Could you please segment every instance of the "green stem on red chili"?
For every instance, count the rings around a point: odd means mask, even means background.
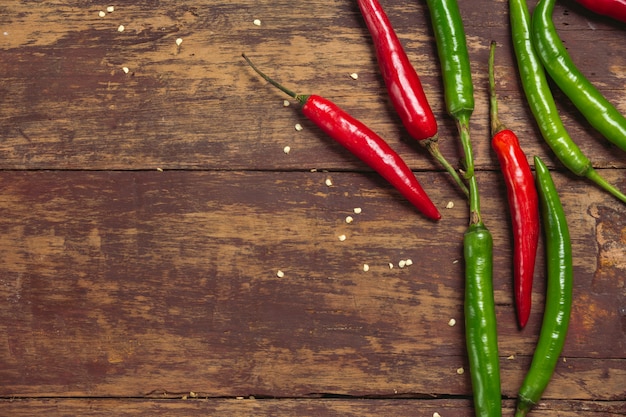
[[[385,12],[377,0],[357,0],[358,4],[373,41],[379,66],[392,104],[409,134],[428,150],[431,155],[441,164],[452,177],[467,197],[468,189],[455,170],[439,150],[438,143],[438,126],[417,73],[412,65]]]
[[[497,155],[507,190],[507,196],[513,232],[513,246],[514,298],[519,328],[524,328],[528,321],[531,309],[532,289],[539,235],[539,214],[538,197],[532,172],[526,156],[522,149],[515,133],[504,126],[498,118],[498,106],[495,88],[495,55],[496,43],[492,42],[490,47],[489,70],[490,104],[492,147]]]
[[[304,95],[298,94],[276,82],[258,69],[246,55],[242,54],[247,63],[264,79],[288,95],[294,98],[302,105],[301,109],[303,114],[323,131],[336,141],[377,172],[399,191],[410,202],[427,217],[433,220],[439,220],[441,216],[438,210],[417,180],[414,174],[404,161],[383,139],[364,124],[350,115],[335,104],[325,98],[315,95]]]
[[[562,122],[551,91],[542,65],[534,49],[531,33],[531,17],[525,0],[509,0],[509,11],[513,44],[518,65],[518,69],[527,101],[543,137],[561,163],[571,171],[577,175],[586,177],[620,200],[626,203],[626,196],[594,170],[590,161],[570,137]]]
[[[609,141],[626,152],[626,119],[600,92],[585,76],[577,67],[560,39],[552,19],[555,0],[540,0],[534,10],[531,21],[532,27],[532,37],[537,54],[550,76],[591,125]]]
[[[540,333],[530,367],[519,390],[516,417],[524,417],[540,399],[551,379],[564,345],[568,329],[572,305],[573,277],[573,265],[571,241],[566,217],[557,191],[550,172],[540,158],[535,157],[536,182],[541,204],[541,210],[544,226],[547,267],[547,280],[544,315]]]

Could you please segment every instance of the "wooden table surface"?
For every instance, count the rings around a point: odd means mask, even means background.
[[[448,177],[404,131],[389,105],[366,27],[354,1],[118,1],[111,12],[105,3],[5,0],[0,8],[0,407],[0,416],[130,415],[425,416],[472,416],[471,387],[464,344],[462,235],[468,222],[467,203]],[[554,376],[533,416],[626,416],[626,206],[588,182],[565,171],[541,137],[523,96],[512,49],[506,1],[460,1],[472,64],[476,103],[471,129],[485,222],[494,235],[495,281],[504,414],[512,416],[515,396],[530,362],[543,315],[545,263],[543,239],[540,244],[530,323],[522,332],[517,327],[512,303],[511,230],[503,180],[489,142],[487,90],[488,42],[498,41],[496,74],[501,120],[518,133],[527,156],[540,155],[552,170],[570,225],[574,255],[574,302],[569,335]],[[243,51],[279,81],[302,93],[318,93],[336,102],[387,139],[414,171],[444,216],[438,223],[427,220],[371,170],[332,141],[299,113],[296,103],[284,107],[285,96],[255,75],[240,56]],[[621,112],[626,113],[626,26],[586,12],[571,1],[559,1],[554,14],[557,29],[577,65]],[[425,1],[383,0],[384,7],[421,78],[440,126],[442,152],[454,162],[462,158],[455,125],[445,112],[439,64]],[[582,118],[562,93],[554,93],[569,133],[605,177],[626,191],[626,154],[606,142]],[[400,260],[414,262],[401,269]]]

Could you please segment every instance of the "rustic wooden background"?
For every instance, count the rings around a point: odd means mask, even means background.
[[[0,416],[137,415],[433,416],[473,416],[464,344],[462,235],[468,220],[466,202],[448,178],[404,132],[385,95],[369,35],[353,0],[284,1],[119,1],[115,3],[4,0],[0,10]],[[477,103],[471,127],[485,220],[495,239],[495,281],[505,414],[512,415],[516,393],[531,359],[542,316],[545,262],[541,243],[531,320],[524,331],[517,330],[511,298],[511,235],[503,181],[489,143],[486,83],[489,41],[497,40],[497,72],[501,119],[520,136],[525,151],[549,162],[568,217],[575,255],[574,312],[562,360],[534,416],[626,416],[626,206],[588,182],[565,172],[542,140],[521,91],[510,40],[507,1],[460,1],[471,56]],[[331,99],[374,128],[405,158],[444,215],[438,224],[425,219],[374,173],[304,119],[295,104],[283,106],[284,95],[256,76],[240,57],[243,51],[277,79],[302,93],[316,93]],[[578,66],[622,112],[626,112],[626,26],[588,13],[570,1],[559,1],[554,16],[559,32]],[[383,0],[383,4],[422,80],[441,127],[442,151],[455,162],[461,155],[455,128],[444,109],[440,71],[425,1]],[[626,154],[611,146],[588,126],[562,94],[555,92],[567,128],[603,175],[626,191]],[[409,258],[414,264],[400,269],[398,262]]]

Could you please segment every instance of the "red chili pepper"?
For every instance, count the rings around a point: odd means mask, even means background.
[[[626,0],[575,0],[580,4],[587,9],[599,14],[610,17],[623,22],[626,22]]]
[[[440,152],[437,144],[438,138],[438,128],[437,123],[424,91],[418,75],[411,63],[386,14],[377,0],[358,0],[358,4],[374,43],[378,63],[391,101],[403,124],[410,135],[428,149],[431,154],[453,177],[464,193],[468,195],[467,187],[460,179],[456,171],[446,160]]]
[[[520,146],[518,138],[513,131],[505,128],[498,119],[497,112],[497,102],[495,90],[494,69],[495,42],[492,42],[489,63],[489,74],[491,117],[492,146],[498,158],[505,181],[513,228],[514,248],[514,296],[519,327],[524,329],[530,314],[533,279],[539,234],[539,209],[538,196],[533,175],[526,156]]]
[[[406,163],[384,140],[364,124],[347,113],[335,104],[325,98],[315,95],[303,95],[297,94],[274,81],[262,72],[243,54],[244,58],[253,69],[264,79],[301,103],[303,114],[312,121],[331,137],[376,171],[392,185],[419,210],[430,219],[439,220],[441,215],[436,207],[427,195]]]

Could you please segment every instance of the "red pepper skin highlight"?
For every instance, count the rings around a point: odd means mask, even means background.
[[[533,175],[526,157],[519,144],[517,136],[511,130],[505,129],[496,133],[492,140],[492,146],[498,158],[507,189],[507,194],[512,224],[514,244],[513,264],[514,270],[514,298],[517,312],[518,324],[522,329],[527,324],[531,309],[532,288],[539,234],[539,202]]]
[[[303,114],[329,136],[377,172],[393,186],[412,204],[427,217],[433,220],[439,220],[442,216],[421,186],[414,174],[405,162],[383,139],[363,123],[350,115],[334,103],[318,95],[307,95],[297,94],[274,80],[258,69],[246,55],[241,55],[254,71],[268,82],[288,95],[299,101]]]
[[[626,0],[574,0],[584,7],[598,14],[612,18],[626,23]]]
[[[388,90],[391,101],[408,133],[416,140],[422,140],[429,139],[437,135],[438,129],[437,123],[425,94],[420,80],[415,70],[411,64],[387,16],[377,0],[358,0],[358,4],[373,40],[381,73]]]
[[[392,185],[410,202],[427,217],[434,220],[440,220],[441,214],[420,185],[414,174],[399,155],[379,136],[364,124],[347,113],[335,104],[325,98],[315,95],[308,95],[297,99],[303,104],[302,109],[303,114],[327,134],[376,171]]]

